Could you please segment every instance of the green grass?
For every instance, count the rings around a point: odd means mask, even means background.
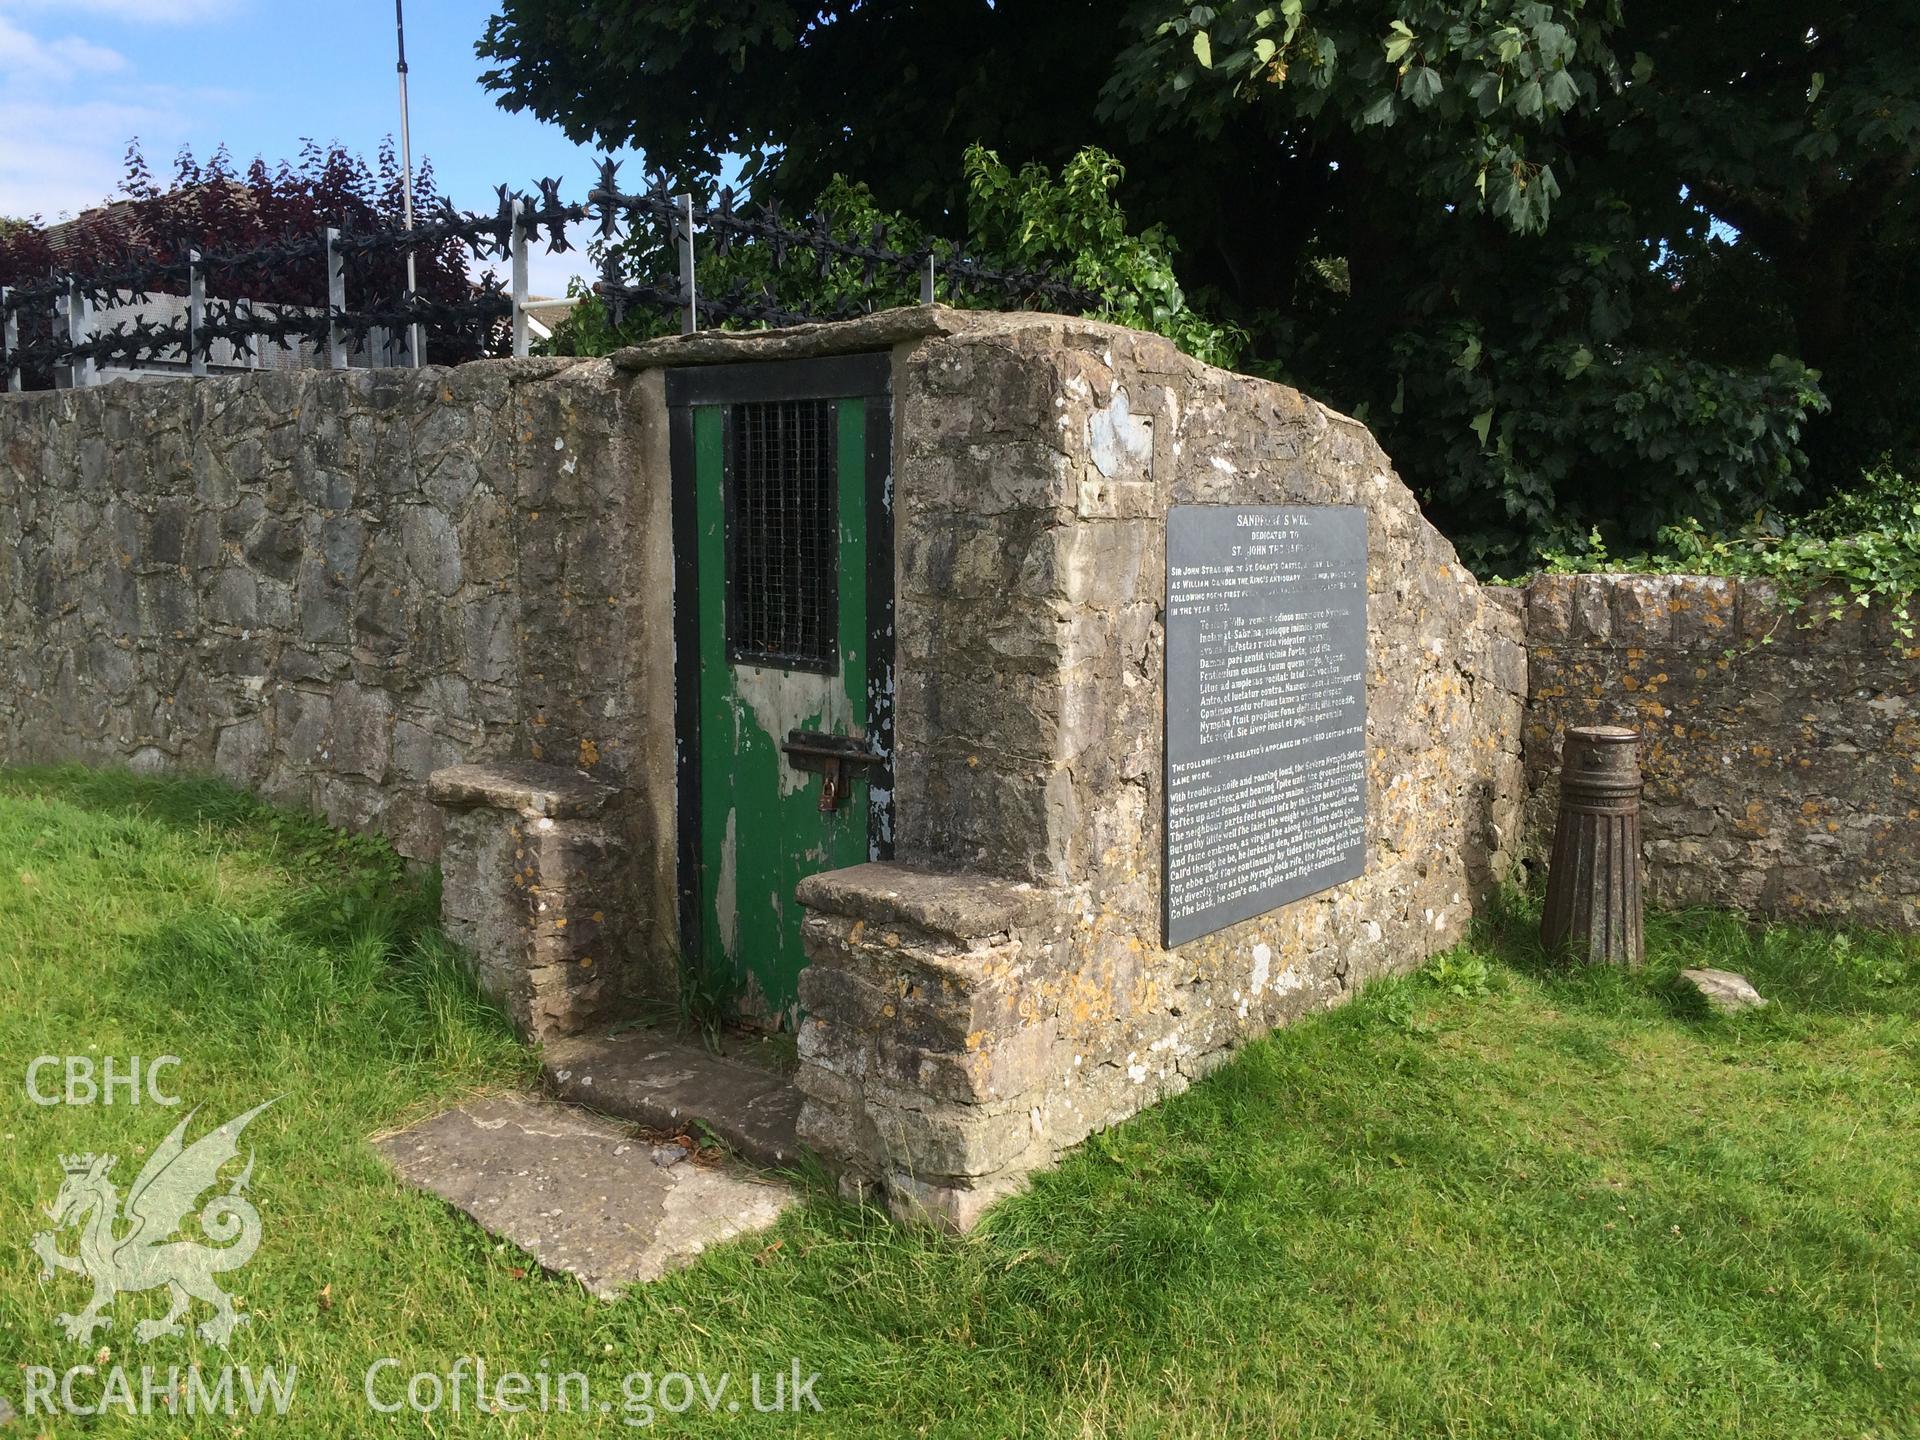
[[[532,1059],[473,992],[430,921],[435,901],[379,847],[265,810],[216,786],[77,772],[0,772],[0,1123],[10,1159],[0,1189],[0,1392],[20,1401],[14,1366],[91,1361],[52,1321],[85,1299],[78,1276],[43,1283],[28,1244],[69,1150],[116,1150],[123,1185],[178,1114],[153,1107],[38,1108],[25,1099],[24,1065],[38,1053],[180,1055],[170,1086],[220,1120],[282,1093],[251,1130],[264,1247],[233,1283],[257,1321],[234,1339],[233,1363],[299,1367],[288,1415],[216,1427],[123,1419],[37,1421],[22,1434],[507,1435],[622,1433],[621,1415],[372,1417],[360,1398],[365,1366],[390,1354],[410,1373],[478,1354],[496,1369],[584,1369],[616,1401],[623,1372],[819,1370],[817,1417],[657,1415],[659,1429],[910,1435],[1904,1436],[1920,1434],[1920,1047],[1920,950],[1911,939],[1748,924],[1716,914],[1652,916],[1647,972],[1562,974],[1540,962],[1524,901],[1485,924],[1473,950],[1252,1046],[1210,1081],[1088,1144],[964,1241],[906,1232],[821,1194],[768,1235],[717,1250],[692,1269],[606,1306],[390,1178],[365,1139],[467,1093],[529,1082]],[[1673,982],[1682,963],[1742,970],[1776,1003],[1734,1021],[1709,1015]],[[155,1302],[123,1300],[110,1363],[222,1363],[197,1341],[130,1346],[127,1327]]]

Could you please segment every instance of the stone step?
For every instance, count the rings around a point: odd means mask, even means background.
[[[575,1275],[592,1293],[611,1300],[628,1288],[689,1264],[709,1246],[766,1228],[801,1197],[788,1183],[738,1164],[690,1158],[667,1159],[610,1120],[538,1095],[503,1093],[480,1097],[374,1142],[402,1179],[462,1210],[488,1231],[519,1246],[550,1271]]]
[[[658,1130],[681,1130],[700,1122],[743,1159],[769,1168],[791,1168],[801,1156],[797,1133],[801,1096],[791,1077],[772,1065],[732,1055],[715,1054],[697,1039],[661,1029],[641,1029],[552,1040],[543,1049],[543,1066],[550,1089],[559,1099]],[[742,1038],[743,1049],[759,1043]]]

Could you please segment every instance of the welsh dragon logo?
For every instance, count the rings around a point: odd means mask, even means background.
[[[196,1298],[214,1307],[214,1314],[196,1327],[202,1339],[225,1348],[234,1329],[250,1320],[215,1283],[215,1275],[245,1266],[258,1248],[261,1230],[258,1211],[243,1195],[252,1174],[253,1156],[227,1189],[199,1207],[198,1222],[211,1245],[174,1237],[206,1191],[217,1185],[220,1170],[238,1154],[237,1140],[247,1125],[275,1101],[269,1100],[187,1145],[183,1137],[198,1108],[182,1119],[141,1169],[123,1203],[111,1178],[118,1156],[83,1154],[60,1157],[66,1178],[48,1214],[55,1228],[35,1234],[31,1245],[44,1264],[43,1279],[62,1269],[85,1275],[93,1284],[92,1298],[81,1313],[57,1317],[69,1339],[84,1342],[113,1323],[107,1312],[118,1294],[168,1287],[171,1304],[165,1317],[138,1322],[133,1332],[140,1343],[185,1333],[180,1323]],[[80,1231],[76,1255],[58,1251],[56,1233],[70,1227]]]

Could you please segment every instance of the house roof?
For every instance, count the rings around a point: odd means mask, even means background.
[[[255,202],[251,190],[239,180],[229,179],[178,188],[152,197],[112,201],[46,228],[44,234],[57,265],[70,264],[88,242],[97,243],[103,239],[135,250],[156,248],[155,228],[184,199],[213,184],[225,184],[235,205],[251,208]]]

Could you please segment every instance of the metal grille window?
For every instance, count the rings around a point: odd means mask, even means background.
[[[730,660],[828,672],[837,668],[837,511],[834,470],[834,406],[827,400],[741,402],[730,407],[727,509],[729,572],[726,624]]]

